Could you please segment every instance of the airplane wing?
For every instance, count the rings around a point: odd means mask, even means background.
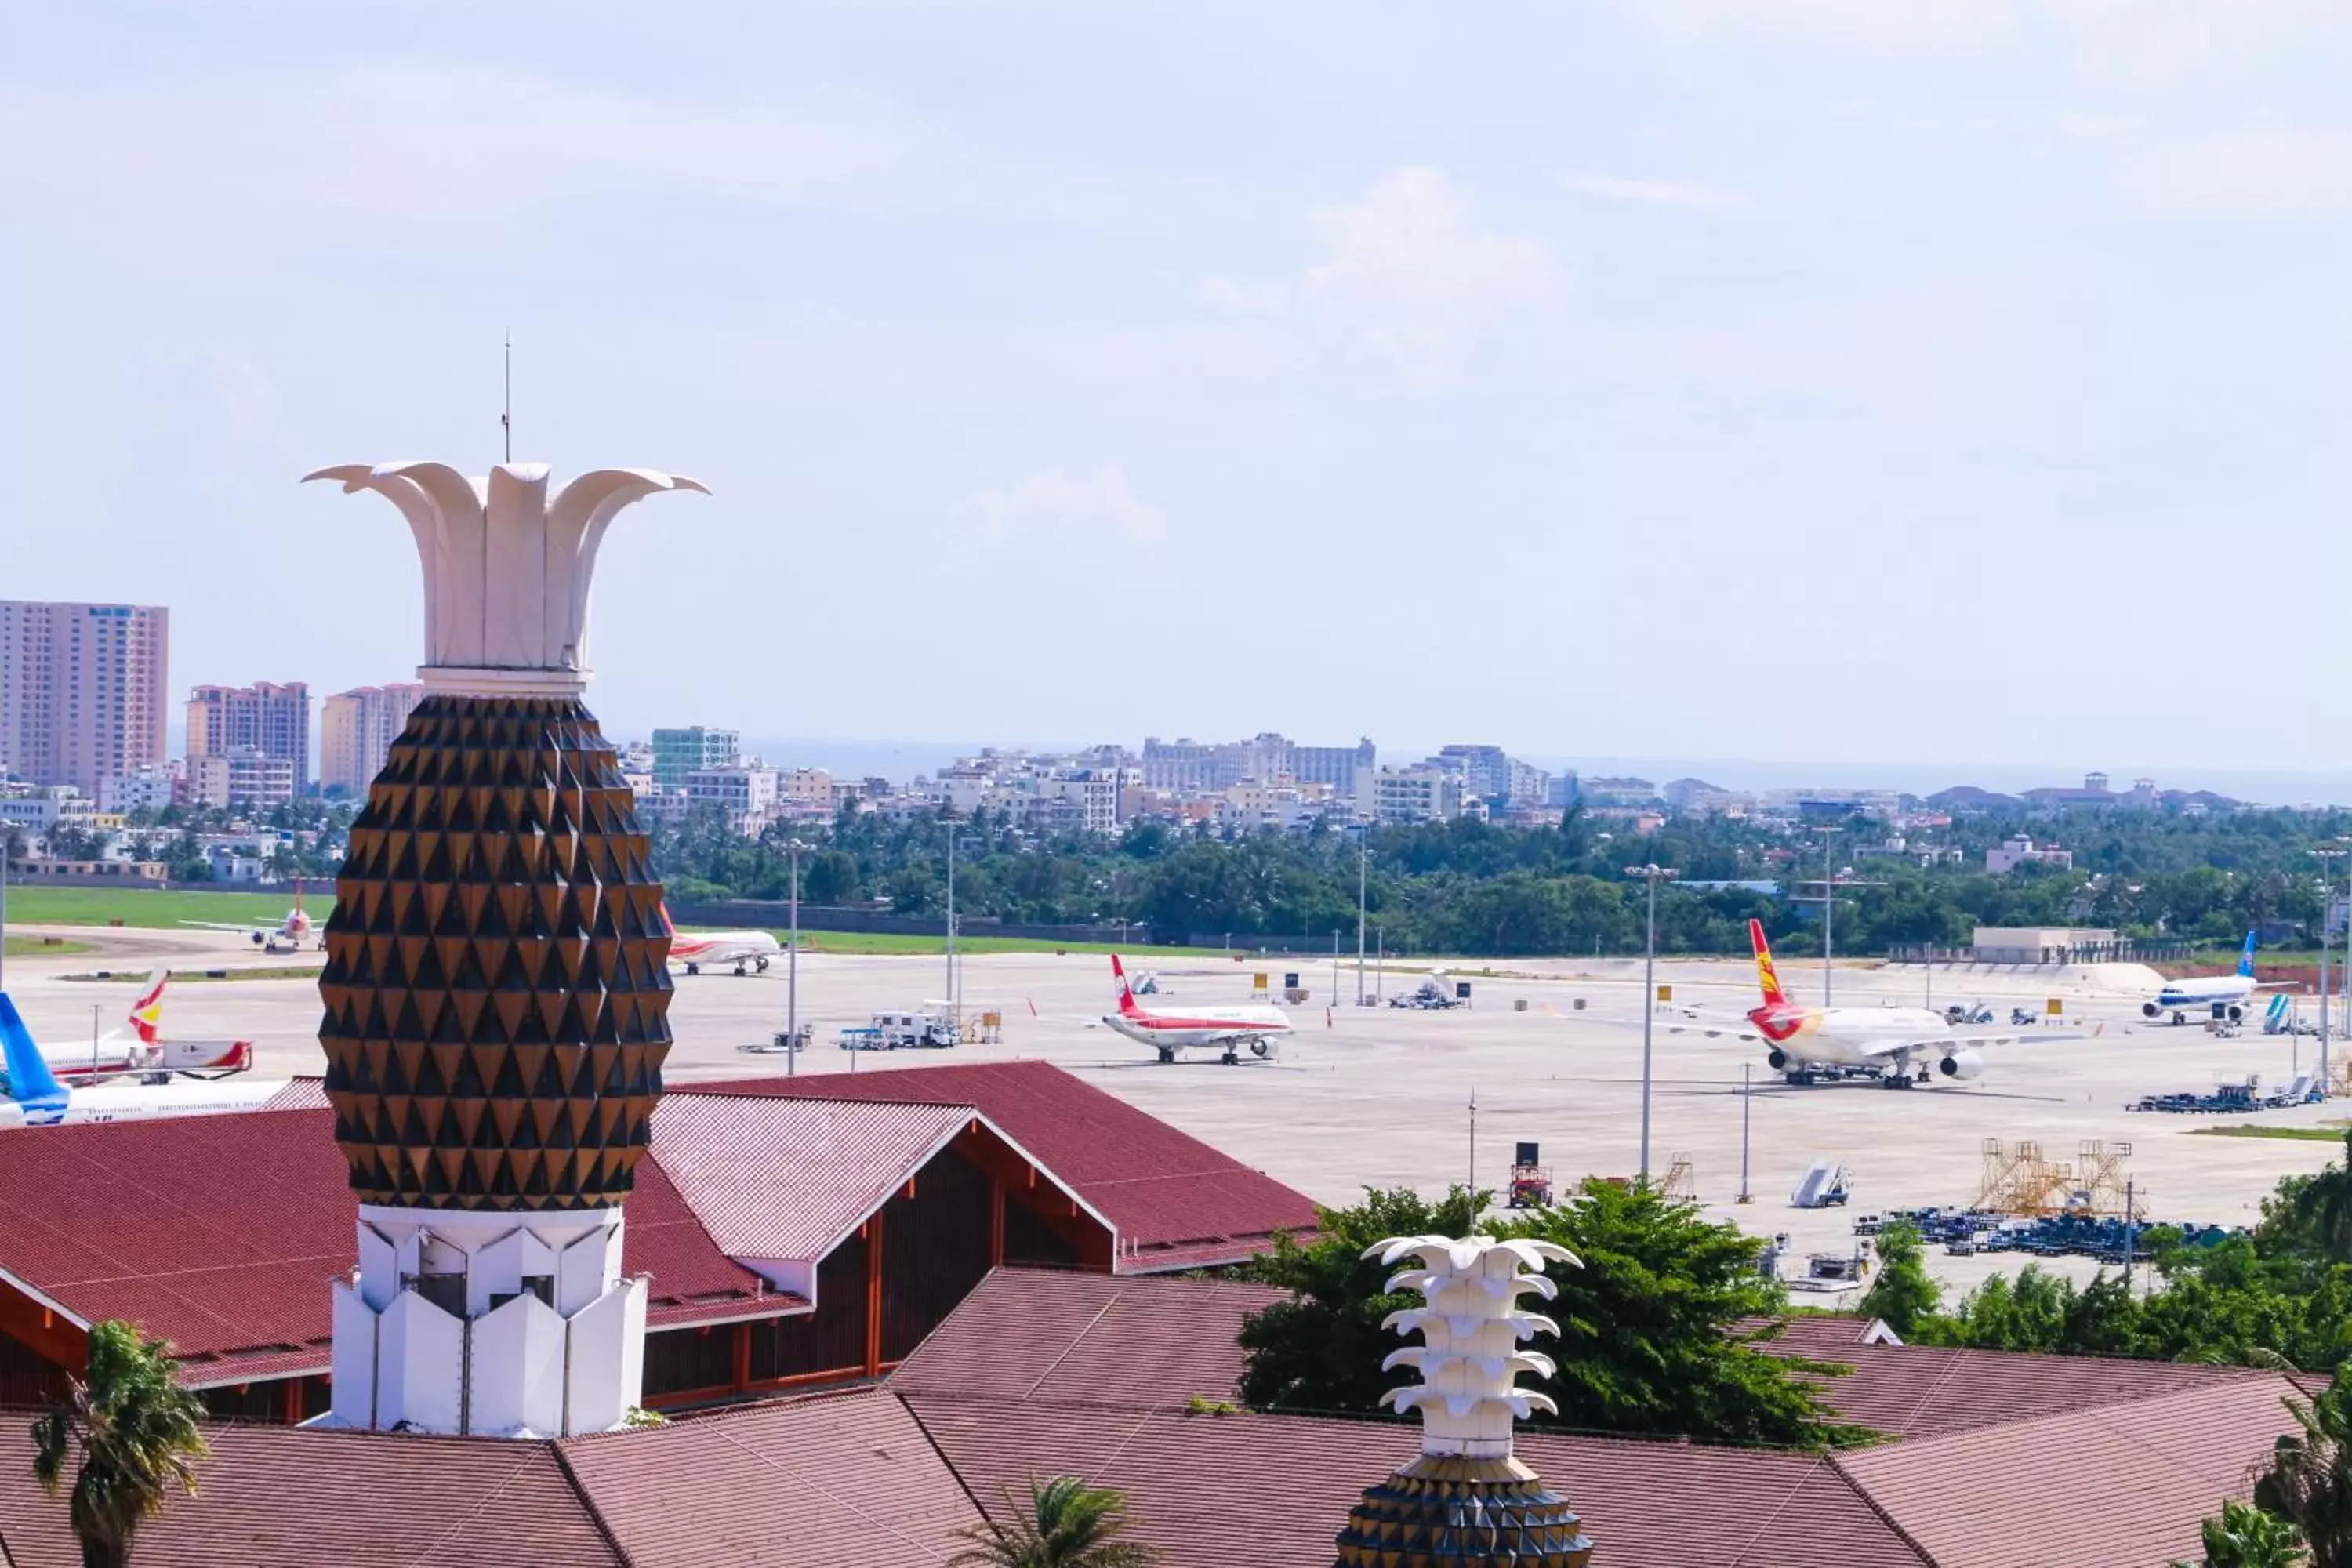
[[[1727,1024],[1687,1022],[1684,1023],[1667,1023],[1665,1032],[1672,1035],[1695,1034],[1709,1038],[1727,1038],[1754,1043],[1769,1043],[1760,1032],[1751,1027],[1742,1027]],[[1639,1019],[1633,1021],[1632,1026],[1639,1027]],[[1622,1020],[1609,1020],[1619,1024]]]
[[[247,933],[271,929],[268,922],[226,923],[184,920],[178,921],[181,925],[193,928]]]
[[[2079,1032],[2012,1029],[2001,1032],[1955,1034],[1906,1040],[1892,1039],[1865,1045],[1859,1047],[1866,1056],[1885,1057],[1906,1051],[1975,1049],[2021,1044],[2070,1041],[2093,1037]]]

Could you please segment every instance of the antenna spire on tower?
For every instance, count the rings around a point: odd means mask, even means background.
[[[504,443],[504,461],[510,463],[512,459],[511,420],[511,335],[509,329],[504,336],[504,395],[501,422]]]

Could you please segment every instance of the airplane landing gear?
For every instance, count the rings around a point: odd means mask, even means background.
[[[1231,1047],[1223,1052],[1222,1058],[1223,1065],[1237,1065],[1239,1060],[1238,1055]]]
[[[747,974],[747,966],[742,963],[739,962],[734,967],[733,972],[736,976],[741,977]]]
[[[1815,1080],[1814,1075],[1810,1069],[1795,1068],[1785,1071],[1784,1076],[1787,1084],[1796,1087],[1808,1087],[1813,1084]]]
[[[2184,1026],[2187,1021],[2185,1012],[2176,1011],[2171,1014],[2171,1022],[2174,1026]]]
[[[1171,1047],[1160,1047],[1158,1051],[1158,1060],[1164,1065],[1172,1065],[1176,1060],[1176,1052]]]
[[[685,963],[686,973],[689,975],[698,974],[698,963],[690,961]]]

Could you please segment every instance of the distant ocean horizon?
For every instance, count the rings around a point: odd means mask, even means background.
[[[1811,762],[1731,758],[1673,758],[1529,752],[1512,754],[1551,771],[1573,770],[1581,777],[1637,776],[1660,784],[1692,776],[1737,792],[1815,787],[1890,789],[1924,796],[1963,784],[2006,794],[2041,786],[2079,786],[2094,766],[2022,763]],[[774,765],[822,768],[839,776],[882,776],[900,784],[992,745],[1001,750],[1071,751],[1100,741],[866,739],[746,735],[743,749]],[[2262,770],[2223,766],[2178,769],[2107,766],[2110,788],[2128,789],[2137,777],[2152,777],[2159,789],[2207,791],[2259,805],[2288,806],[2352,805],[2352,771]],[[1381,748],[1383,763],[1417,760],[1437,751],[1433,743]]]

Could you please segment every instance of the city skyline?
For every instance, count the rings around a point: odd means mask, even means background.
[[[177,605],[180,670],[347,689],[406,677],[421,609],[397,525],[350,515],[297,477],[356,450],[446,451],[478,473],[499,455],[500,341],[513,331],[516,454],[571,470],[591,452],[702,477],[713,497],[615,542],[597,622],[602,706],[617,729],[668,722],[679,680],[746,729],[823,734],[1084,734],[1139,710],[1166,732],[1246,732],[1270,706],[1300,734],[1428,726],[1513,747],[1907,764],[2118,758],[2163,775],[2204,766],[2212,743],[2175,716],[2243,701],[2246,650],[2149,630],[2205,625],[2203,585],[2280,559],[2319,585],[2352,572],[2344,511],[2352,389],[2330,374],[2352,327],[2335,288],[2352,193],[2339,171],[2352,17],[2283,0],[2241,12],[2222,37],[2129,8],[1617,2],[1498,16],[1517,47],[1355,16],[1032,11],[989,19],[902,5],[734,18],[726,49],[694,47],[703,24],[610,7],[418,8],[320,31],[271,2],[218,18],[79,7],[16,18],[0,70],[9,292],[34,300],[0,392],[0,446],[21,486],[11,591]],[[2265,766],[2325,769],[2350,711],[2326,679],[2263,745]],[[356,605],[325,590],[345,574],[375,585]],[[352,376],[352,343],[398,344]]]

